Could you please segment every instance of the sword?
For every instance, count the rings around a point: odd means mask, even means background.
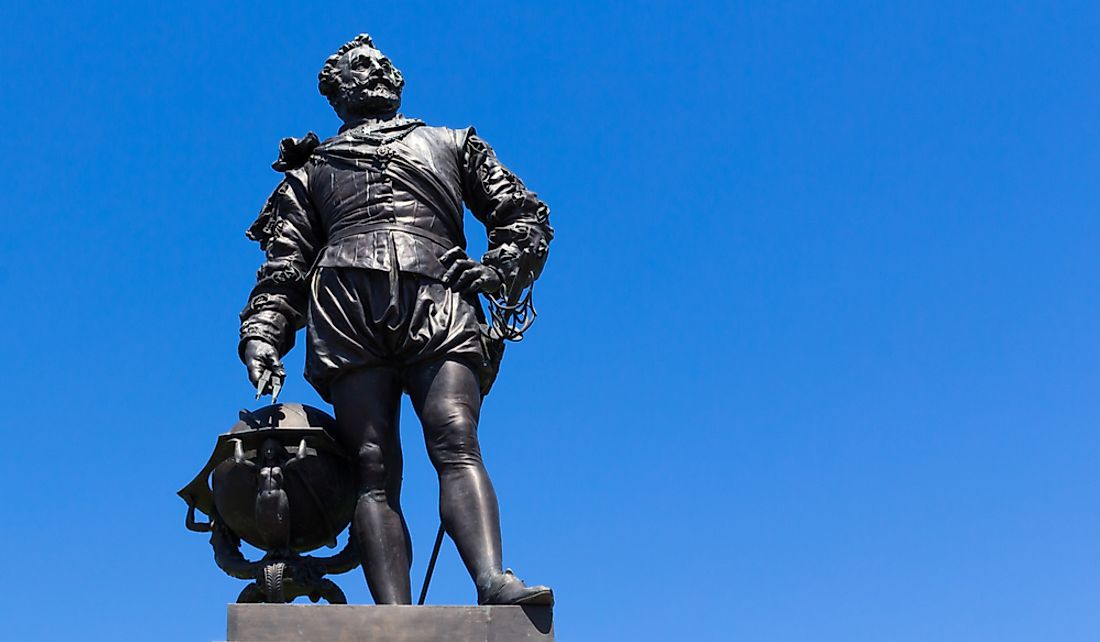
[[[422,587],[417,604],[422,606],[425,601],[428,589],[434,570],[445,532],[442,522],[437,533],[433,549],[426,572]]]

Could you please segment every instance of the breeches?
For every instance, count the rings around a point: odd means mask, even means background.
[[[307,328],[308,337],[305,376],[326,401],[332,401],[332,383],[343,374],[363,368],[388,367],[404,372],[414,367],[447,359],[467,363],[478,376],[483,391],[495,375],[496,365],[488,356],[489,351],[480,330],[479,309],[476,296],[457,293],[436,280],[409,273],[393,273],[357,268],[321,267],[313,278]]]

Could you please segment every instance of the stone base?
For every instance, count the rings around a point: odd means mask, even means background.
[[[552,607],[491,606],[390,606],[279,604],[229,604],[228,610],[227,642],[440,642],[502,642],[525,641],[554,642]]]

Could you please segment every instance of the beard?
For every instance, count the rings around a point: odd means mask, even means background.
[[[338,98],[345,112],[350,115],[361,116],[375,116],[386,115],[397,111],[401,103],[401,91],[385,80],[377,80],[367,84],[340,87]]]

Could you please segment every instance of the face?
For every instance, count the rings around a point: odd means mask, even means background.
[[[271,461],[275,460],[279,452],[279,443],[271,439],[267,439],[261,446],[261,458],[266,461]]]
[[[338,105],[340,114],[345,120],[360,116],[376,116],[385,115],[395,112],[400,105],[403,77],[384,54],[373,48],[364,46],[352,50],[343,55],[338,64],[338,77],[340,85]]]

